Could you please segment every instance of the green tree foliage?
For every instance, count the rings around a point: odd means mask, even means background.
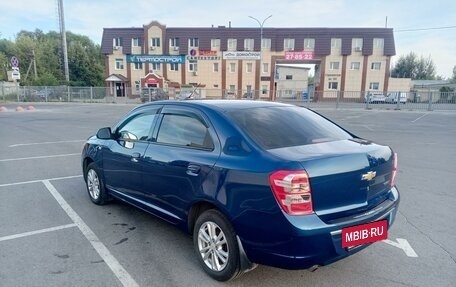
[[[451,83],[456,84],[456,64],[453,68],[453,72],[452,77],[450,80]]]
[[[0,39],[0,80],[6,80],[6,71],[11,69],[9,59],[13,56],[18,57],[20,63],[21,79],[21,85],[57,85],[102,86],[104,85],[103,77],[104,65],[104,61],[101,52],[101,47],[93,43],[87,36],[79,35],[67,32],[68,59],[70,74],[70,83],[66,82],[63,70],[63,59],[60,40],[60,34],[53,31],[46,33],[38,29],[34,31],[20,31],[17,36],[14,42],[4,39]],[[34,58],[36,62],[37,77],[35,78],[33,62]]]
[[[434,80],[436,77],[436,69],[435,65],[433,61],[430,57],[426,58],[422,56],[418,57],[415,53],[411,52],[404,56],[400,56],[397,62],[393,68],[391,72],[391,76],[395,78],[410,78],[413,80]]]
[[[8,62],[8,58],[7,57],[4,53],[0,51],[0,81],[6,81],[7,79]]]

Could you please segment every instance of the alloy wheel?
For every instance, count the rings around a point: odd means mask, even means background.
[[[225,235],[223,231],[216,223],[208,221],[202,224],[198,232],[198,249],[201,256],[203,260],[207,267],[214,271],[222,271],[227,265],[229,257],[229,250],[227,241]]]

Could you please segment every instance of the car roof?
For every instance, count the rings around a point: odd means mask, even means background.
[[[200,100],[178,101],[167,100],[165,101],[157,101],[152,103],[148,103],[141,106],[140,107],[151,105],[178,105],[183,106],[196,107],[207,108],[223,112],[227,112],[235,110],[265,107],[290,107],[295,105],[286,104],[275,102],[264,101],[242,100]]]

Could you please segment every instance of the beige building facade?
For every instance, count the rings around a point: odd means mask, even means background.
[[[315,90],[317,98],[330,98],[342,91],[349,91],[354,93],[343,93],[344,97],[360,98],[367,91],[388,91],[390,62],[395,53],[393,30],[386,28],[264,28],[262,36],[258,28],[211,27],[205,28],[170,28],[155,21],[140,28],[105,28],[103,33],[102,48],[106,64],[105,79],[111,95],[122,96],[131,96],[140,95],[142,88],[155,87],[166,89],[179,89],[183,87],[196,86],[205,90],[204,95],[208,97],[240,97],[253,94],[255,98],[272,99],[290,89],[282,85],[281,79],[276,77],[277,67],[286,64],[315,64]],[[307,70],[300,69],[303,77],[307,77]],[[293,77],[297,78],[301,77],[293,73]],[[305,89],[299,86],[301,92]]]

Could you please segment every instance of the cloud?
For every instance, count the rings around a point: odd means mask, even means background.
[[[452,0],[436,0],[432,2],[411,0],[373,0],[369,1],[349,0],[327,0],[323,1],[297,0],[232,0],[228,1],[178,0],[159,1],[155,0],[83,0],[73,1],[65,0],[64,5],[66,30],[74,33],[86,35],[97,43],[101,42],[103,28],[114,27],[141,27],[155,19],[168,27],[206,27],[223,25],[228,26],[230,21],[233,27],[258,27],[258,23],[247,16],[251,15],[261,21],[272,14],[273,16],[265,22],[265,27],[384,27],[388,16],[388,26],[398,30],[456,25],[456,2]],[[0,2],[0,9],[3,13],[0,29],[1,36],[11,39],[21,30],[33,31],[37,28],[46,32],[50,30],[59,31],[56,0],[31,1],[27,0],[7,0]],[[397,55],[414,51],[418,54],[430,54],[437,66],[438,73],[447,77],[451,76],[452,68],[456,63],[455,55],[456,29],[451,30],[395,33]]]

